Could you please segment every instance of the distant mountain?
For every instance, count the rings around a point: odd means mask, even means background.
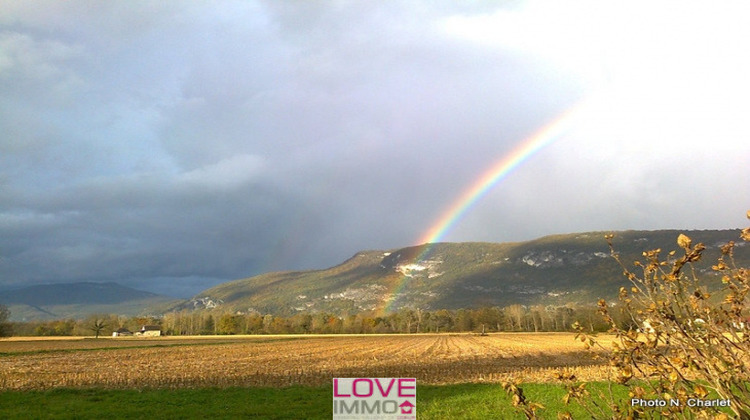
[[[81,282],[79,283],[36,285],[0,292],[0,303],[7,305],[11,311],[11,320],[20,321],[29,320],[69,318],[80,318],[93,313],[107,313],[130,316],[136,315],[160,313],[167,307],[172,306],[178,302],[176,299],[130,288],[112,282],[106,283]]]
[[[514,304],[593,304],[600,298],[615,300],[619,287],[629,284],[622,274],[622,270],[610,255],[603,232],[547,236],[533,241],[515,243],[442,243],[382,251],[362,251],[336,267],[320,270],[270,273],[225,283],[206,290],[193,298],[171,308],[175,310],[215,310],[247,313],[252,311],[282,315],[289,315],[304,311],[329,311],[335,313],[408,307],[427,309],[451,309]],[[707,248],[698,274],[709,279],[716,275],[710,268],[720,253],[718,247],[732,240],[744,245],[739,239],[739,230],[715,230],[693,231],[660,230],[656,231],[628,231],[616,233],[614,243],[624,262],[632,262],[641,258],[644,250],[661,248],[665,259],[669,250],[679,250],[675,240],[680,232],[693,238],[693,243],[703,242]],[[739,248],[736,257],[738,263],[747,265],[750,261],[750,249]]]
[[[81,318],[95,312],[129,316],[140,315],[156,315],[175,310],[209,310],[246,313],[256,311],[263,314],[290,315],[301,312],[325,312],[341,313],[409,307],[433,310],[501,306],[515,304],[534,305],[593,304],[601,297],[615,302],[619,287],[628,285],[620,268],[610,255],[603,232],[546,236],[532,241],[513,243],[441,243],[390,250],[362,251],[335,267],[319,270],[269,273],[221,284],[206,290],[188,300],[180,300],[130,288],[114,283],[82,283],[39,285],[0,291],[0,303],[9,306],[14,321],[69,318]],[[718,278],[711,268],[719,254],[719,247],[733,239],[739,245],[734,257],[738,265],[750,267],[750,247],[739,240],[739,230],[714,230],[692,231],[661,230],[657,231],[628,231],[616,233],[614,243],[624,262],[632,262],[642,258],[642,251],[660,248],[665,259],[670,250],[679,250],[675,240],[680,232],[707,246],[698,270],[699,276],[709,280]]]

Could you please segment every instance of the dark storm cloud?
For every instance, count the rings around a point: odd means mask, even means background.
[[[705,56],[676,55],[699,68],[728,65],[727,82],[715,81],[686,65],[675,78],[672,56],[652,54],[635,34],[628,45],[609,32],[597,37],[580,36],[613,25],[604,12],[601,23],[527,3],[465,5],[452,2],[217,2],[211,3],[93,2],[1,2],[0,22],[0,286],[88,280],[116,281],[148,290],[186,295],[218,282],[271,270],[328,267],[360,250],[413,245],[467,186],[524,138],[597,88],[603,79],[613,80],[614,112],[589,116],[587,125],[545,149],[498,186],[459,223],[447,240],[523,240],[550,233],[613,228],[730,227],[745,213],[740,191],[748,191],[747,147],[728,154],[720,151],[680,152],[679,139],[690,133],[718,134],[732,145],[746,144],[747,130],[731,123],[746,110],[734,100],[749,89],[741,80],[748,63],[712,48]],[[686,164],[700,172],[689,188],[680,187]],[[717,191],[728,199],[720,210],[705,200]],[[694,87],[686,97],[672,98],[681,82]],[[655,76],[631,63],[654,61]],[[606,54],[606,66],[592,60],[592,51]],[[678,140],[660,148],[659,142],[676,131]],[[724,100],[721,113],[715,108],[706,98]],[[654,81],[669,80],[667,87],[651,88]],[[682,45],[665,37],[662,48]]]

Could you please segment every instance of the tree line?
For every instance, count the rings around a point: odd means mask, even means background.
[[[0,305],[0,337],[8,336],[12,335],[12,327],[8,321],[10,314],[9,309],[4,305]]]
[[[439,310],[424,310],[416,308],[403,309],[387,314],[363,312],[354,314],[335,314],[326,312],[310,313],[301,313],[286,317],[256,313],[230,313],[218,311],[190,311],[170,312],[158,317],[125,317],[113,315],[94,315],[78,320],[69,319],[65,320],[17,322],[10,325],[15,336],[36,336],[109,335],[113,331],[123,327],[135,332],[145,325],[159,325],[164,335],[207,335],[262,334],[335,334],[339,333],[360,334],[375,333],[500,332],[514,332],[572,331],[572,324],[577,323],[592,332],[606,331],[610,327],[596,312],[596,307],[539,305],[533,306],[511,305],[504,307],[487,307],[475,309]]]

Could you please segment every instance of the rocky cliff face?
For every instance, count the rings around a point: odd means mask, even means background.
[[[549,304],[593,304],[600,298],[614,298],[620,286],[627,284],[621,269],[610,256],[603,232],[551,236],[532,241],[508,244],[486,243],[443,243],[410,247],[393,250],[359,252],[338,266],[323,270],[267,274],[223,284],[202,293],[182,306],[189,309],[256,310],[260,312],[287,315],[306,311],[353,312],[407,307],[429,309],[491,306]],[[663,248],[665,259],[668,250],[677,249],[675,241],[679,231],[628,231],[617,234],[615,245],[625,261],[636,261],[645,249]],[[740,231],[685,231],[694,241],[707,243],[706,267],[697,267],[708,278],[713,275],[709,266],[718,254],[718,247],[738,237]],[[750,262],[750,255],[737,255],[738,262]]]

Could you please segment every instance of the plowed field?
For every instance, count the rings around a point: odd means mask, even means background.
[[[578,377],[585,380],[606,378],[606,367],[568,333],[508,333],[485,336],[436,334],[432,335],[287,336],[157,338],[142,339],[116,338],[64,340],[0,340],[0,389],[45,389],[57,387],[156,388],[194,387],[319,385],[330,384],[333,377],[417,377],[419,384],[437,384],[479,382],[497,382],[513,378],[528,382],[554,381],[554,373],[562,367],[571,367]]]

